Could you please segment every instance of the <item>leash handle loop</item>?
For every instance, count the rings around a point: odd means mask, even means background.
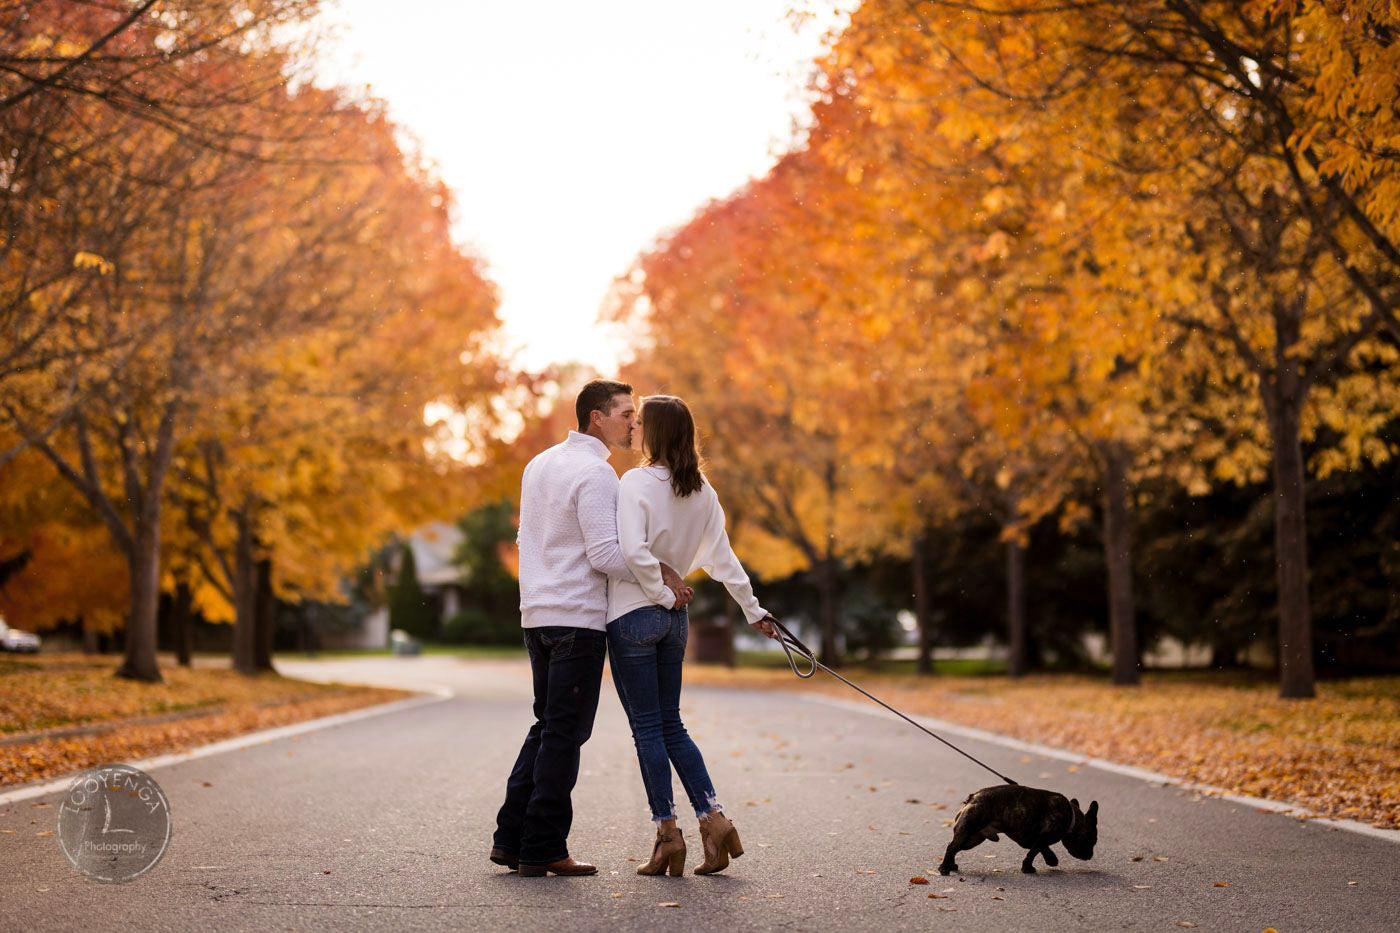
[[[771,621],[779,633],[779,643],[783,650],[792,672],[800,679],[809,679],[814,676],[818,668],[818,664],[815,654],[774,617]],[[811,667],[804,674],[799,668],[796,657],[802,657]]]

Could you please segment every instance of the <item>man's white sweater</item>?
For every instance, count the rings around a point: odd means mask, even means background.
[[[706,480],[699,491],[682,498],[673,492],[667,467],[655,465],[628,471],[622,478],[619,491],[617,526],[622,553],[634,579],[609,579],[607,620],[615,620],[633,609],[655,605],[672,608],[675,595],[663,584],[660,564],[664,562],[684,576],[702,568],[711,578],[723,584],[752,624],[768,615],[754,595],[750,580],[732,549],[725,528],[725,517],[715,491]]]
[[[609,576],[632,579],[620,550],[616,526],[618,479],[609,462],[607,446],[595,437],[570,430],[567,440],[538,454],[527,466],[523,474],[518,538],[522,627],[567,626],[606,631]]]

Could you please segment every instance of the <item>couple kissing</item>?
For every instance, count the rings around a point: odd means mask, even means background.
[[[704,859],[695,874],[719,873],[744,852],[736,829],[724,812],[700,751],[688,734],[679,712],[683,662],[688,633],[687,604],[693,593],[682,578],[699,568],[727,588],[750,624],[772,638],[776,634],[728,540],[722,507],[702,471],[694,421],[686,402],[671,396],[647,396],[638,413],[629,384],[595,379],[576,398],[577,431],[532,459],[523,473],[518,541],[522,626],[533,678],[533,722],[508,779],[489,858],[528,877],[592,875],[598,868],[570,856],[567,841],[572,821],[571,793],[578,777],[581,747],[590,737],[599,700],[605,656],[631,729],[656,834],[651,859],[637,870],[639,875],[682,874],[687,850],[673,800],[673,766],[698,819]],[[640,423],[643,465],[618,478],[608,461],[610,448],[628,449]]]

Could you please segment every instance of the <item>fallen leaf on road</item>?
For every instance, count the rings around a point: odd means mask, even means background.
[[[1169,857],[1165,856],[1158,855],[1153,857],[1154,861],[1161,862],[1165,862],[1169,860]]]
[[[929,883],[928,879],[923,876],[915,876],[910,879],[910,884],[921,885],[928,885]]]
[[[877,870],[869,869],[864,869],[862,870],[857,870],[856,869],[857,873],[868,874],[872,875],[877,873]]]
[[[918,804],[922,801],[916,798],[908,798],[905,802],[909,804]]]
[[[998,895],[994,895],[990,898],[994,900],[1004,901],[1006,899],[1003,897]]]
[[[9,834],[16,834],[17,831],[10,829],[0,829],[0,833]]]
[[[1139,890],[1150,889],[1152,886],[1149,884],[1137,884],[1132,887]]]
[[[323,869],[322,874],[327,875],[332,874],[331,870],[324,870]]]
[[[211,787],[213,786],[211,782],[205,781],[201,783],[203,787]]]
[[[50,890],[50,888],[46,886],[42,886],[40,887],[36,887],[36,891],[41,893],[46,892]]]
[[[620,898],[624,896],[623,892],[613,892],[610,896],[613,898]]]
[[[939,905],[939,909],[942,911],[953,912],[957,911],[958,908],[950,906]]]
[[[1349,881],[1347,882],[1348,886],[1356,886],[1360,883],[1357,881]]]
[[[40,802],[38,803],[32,804],[32,808],[50,808],[51,804],[47,802]]]
[[[1144,857],[1140,855],[1131,858],[1130,860],[1133,862],[1139,862],[1143,861]]]
[[[780,893],[770,894],[765,896],[772,899],[780,899],[785,897],[785,895]]]
[[[1197,927],[1197,924],[1188,920],[1180,920],[1176,922],[1176,926],[1183,928],[1193,928]]]
[[[679,902],[659,902],[657,906],[665,908],[678,908],[681,906]]]
[[[1232,883],[1221,881],[1216,881],[1213,886],[1219,888],[1228,887]]]
[[[1081,767],[1074,765],[1069,765],[1066,770],[1071,773],[1079,772],[1080,768]]]
[[[41,831],[36,833],[36,836],[41,837],[48,837],[54,835],[54,831]]]
[[[945,899],[949,896],[946,894],[938,893],[934,892],[927,895],[929,899]]]

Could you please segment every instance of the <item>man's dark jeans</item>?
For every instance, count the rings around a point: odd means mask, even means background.
[[[518,854],[521,864],[545,865],[568,857],[567,838],[572,822],[571,792],[577,780],[581,747],[591,735],[599,698],[606,647],[605,632],[573,627],[550,626],[524,629],[524,640],[530,656],[534,689],[534,723],[530,729],[507,782],[506,799],[499,812],[493,846]]]

